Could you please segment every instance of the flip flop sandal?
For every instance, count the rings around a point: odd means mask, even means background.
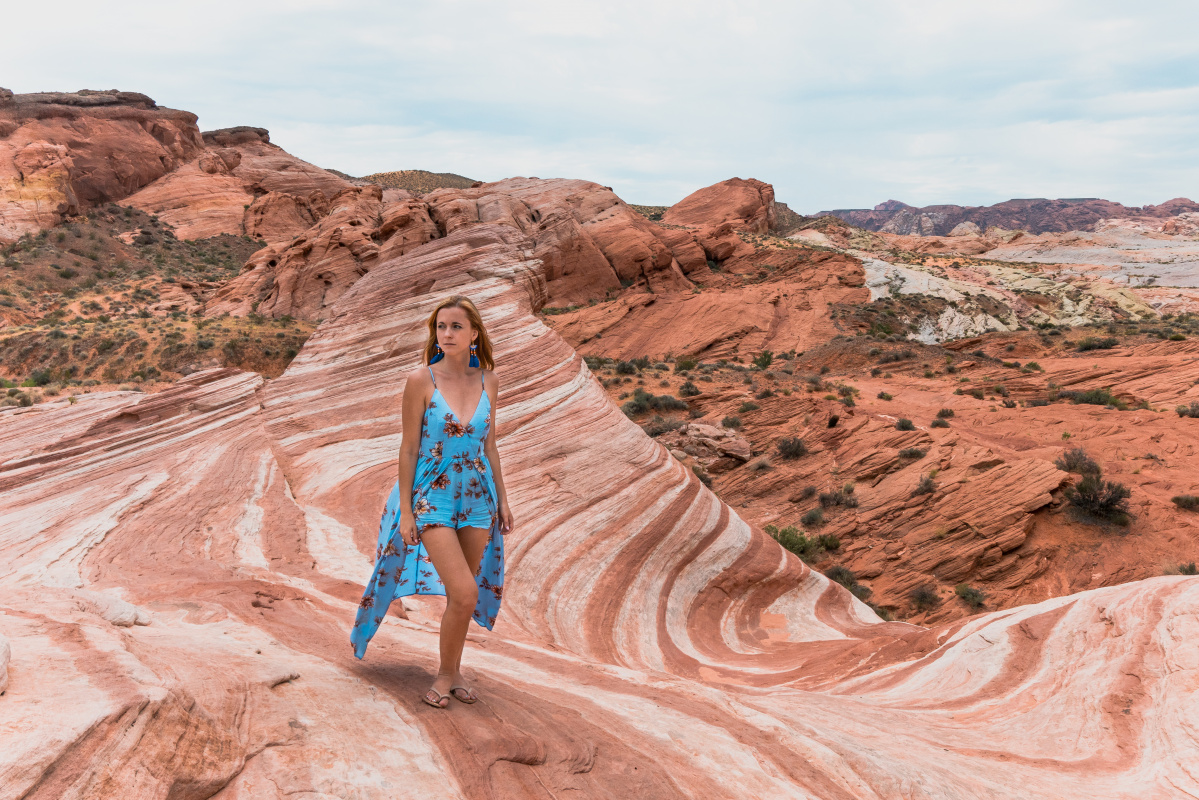
[[[459,701],[466,704],[472,704],[477,702],[478,698],[474,691],[464,686],[454,686],[449,689],[450,694]],[[464,695],[459,693],[466,693]]]
[[[445,709],[449,704],[442,705],[443,700],[448,701],[451,695],[442,695],[438,693],[433,689],[429,689],[422,698],[423,702],[431,706],[441,709]],[[430,699],[434,697],[437,699]]]

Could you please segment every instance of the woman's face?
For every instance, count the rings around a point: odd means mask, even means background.
[[[467,352],[470,345],[477,336],[464,309],[457,307],[448,307],[440,310],[437,315],[436,326],[437,342],[447,354],[459,351]]]

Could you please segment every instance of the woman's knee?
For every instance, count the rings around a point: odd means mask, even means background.
[[[468,584],[464,583],[460,585],[447,586],[447,604],[450,609],[460,612],[471,611],[476,607],[478,599],[478,586],[472,579]]]

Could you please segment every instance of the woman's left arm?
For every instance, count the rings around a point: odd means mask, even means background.
[[[498,426],[498,407],[499,385],[498,376],[492,371],[485,374],[485,388],[491,399],[491,413],[492,421],[488,431],[484,449],[490,465],[497,494],[496,500],[501,534],[506,534],[512,530],[514,524],[507,497],[501,470],[500,459],[496,442],[496,430]]]

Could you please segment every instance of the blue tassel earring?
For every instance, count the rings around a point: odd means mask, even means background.
[[[429,363],[430,365],[439,361],[444,357],[444,352],[438,343],[436,346],[436,354],[430,359]]]
[[[477,348],[476,344],[472,343],[470,347],[470,355],[469,366],[473,368],[478,368],[480,365],[476,352]]]

